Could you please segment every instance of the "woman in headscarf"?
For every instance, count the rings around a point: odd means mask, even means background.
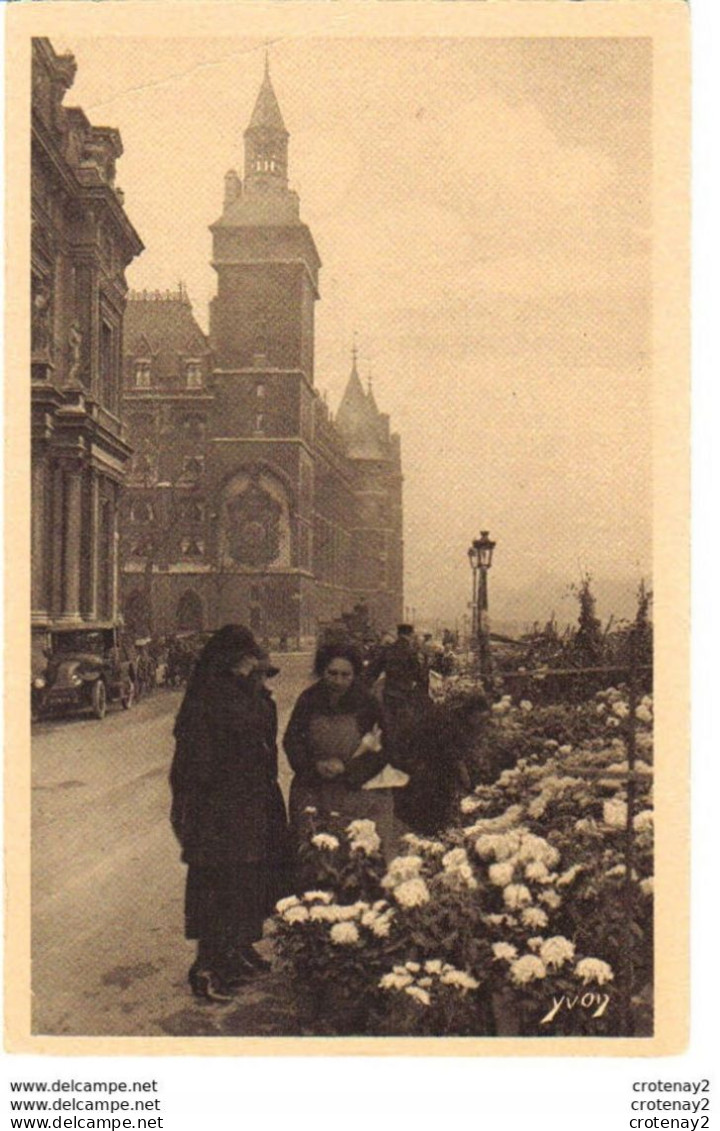
[[[188,977],[195,996],[214,1001],[228,1000],[241,981],[267,965],[252,946],[262,937],[263,922],[285,890],[288,846],[286,814],[277,783],[276,718],[273,704],[256,673],[267,659],[247,627],[228,624],[214,634],[201,653],[175,723],[176,748],[170,775],[173,798],[171,820],[188,868],[185,905],[185,937],[198,940],[197,956]]]
[[[345,824],[357,818],[373,819],[386,850],[393,837],[392,789],[365,789],[387,764],[388,759],[382,748],[383,715],[378,701],[365,690],[362,680],[362,657],[350,644],[332,643],[319,647],[313,668],[318,680],[301,693],[293,710],[284,738],[284,748],[294,774],[290,794],[291,825],[298,844],[302,844],[310,833],[315,819],[328,820],[333,815]]]

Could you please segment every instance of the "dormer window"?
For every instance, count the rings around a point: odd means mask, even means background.
[[[202,366],[199,359],[188,359],[185,363],[185,377],[187,388],[198,388],[202,387],[203,381]]]
[[[136,388],[149,388],[151,385],[151,360],[147,358],[135,359],[134,366],[134,383]]]

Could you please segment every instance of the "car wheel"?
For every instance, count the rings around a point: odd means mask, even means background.
[[[132,679],[128,679],[127,685],[121,698],[122,709],[127,710],[131,708],[136,700],[137,693],[136,684]]]
[[[103,679],[99,679],[93,684],[91,701],[92,713],[95,718],[102,720],[105,716],[107,709],[107,695],[105,685]]]

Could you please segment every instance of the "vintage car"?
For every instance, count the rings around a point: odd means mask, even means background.
[[[86,711],[99,720],[105,717],[108,703],[119,701],[125,710],[134,702],[136,685],[135,660],[132,647],[123,639],[122,630],[118,625],[105,624],[79,628],[53,629],[49,635],[45,669],[31,681],[32,713],[34,719],[60,712]]]

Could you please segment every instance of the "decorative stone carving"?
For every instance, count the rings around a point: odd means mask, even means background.
[[[79,326],[77,322],[72,322],[68,336],[68,384],[71,386],[76,386],[80,384],[80,374],[82,362],[82,343],[83,337]]]
[[[268,566],[279,558],[280,550],[282,508],[279,503],[253,481],[243,493],[227,504],[228,523],[227,542],[230,556],[239,564],[257,568]]]

